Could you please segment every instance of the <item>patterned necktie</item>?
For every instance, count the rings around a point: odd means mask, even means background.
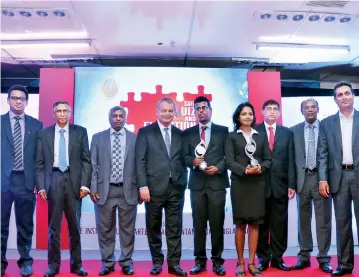
[[[122,175],[122,163],[121,150],[120,135],[119,131],[114,133],[115,137],[112,152],[112,172],[111,174],[112,176],[115,180],[119,180]]]
[[[169,133],[169,128],[164,128],[165,134],[165,143],[168,155],[169,157],[170,155],[170,151],[171,145]]]
[[[275,138],[273,127],[269,127],[269,134],[270,132],[269,139],[269,146],[271,151],[273,151],[274,147],[274,140],[275,142],[274,136]]]
[[[20,116],[16,116],[15,119],[14,132],[13,136],[14,148],[14,170],[18,170],[22,167],[23,163],[22,152],[22,138],[21,127],[19,121],[21,119]]]
[[[207,126],[202,126],[201,129],[202,130],[201,133],[200,137],[202,141],[203,140],[205,143],[205,131],[207,128]]]
[[[60,171],[65,172],[67,169],[67,164],[66,155],[67,157],[66,148],[66,143],[64,134],[65,130],[64,129],[60,129],[59,132],[60,132],[59,149],[59,167]]]
[[[314,130],[315,126],[311,125],[308,126],[309,130],[308,143],[307,163],[307,167],[311,170],[316,167],[316,160],[315,141],[315,134]]]

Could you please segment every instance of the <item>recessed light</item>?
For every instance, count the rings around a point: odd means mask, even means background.
[[[26,11],[19,11],[19,14],[24,17],[31,17],[31,13]]]
[[[66,13],[65,15],[65,12],[57,10],[56,10],[52,12],[54,13],[53,14],[58,17],[65,17]]]
[[[312,15],[310,16],[309,16],[308,20],[312,22],[315,22],[319,20],[320,18],[320,16],[318,15]]]
[[[5,16],[13,17],[15,14],[13,11],[7,10],[2,10],[2,14]]]
[[[159,45],[163,45],[163,43],[161,42],[156,43]]]
[[[326,16],[324,19],[325,22],[331,22],[335,21],[336,18],[333,16]]]
[[[304,15],[300,14],[295,14],[297,15],[294,15],[292,19],[294,20],[292,21],[300,21],[304,19]]]
[[[47,17],[48,15],[49,14],[45,11],[36,11],[36,14],[41,17]]]
[[[341,24],[342,23],[349,23],[351,21],[351,17],[347,16],[343,17],[340,19]]]
[[[265,13],[267,14],[261,14],[260,18],[264,20],[270,19],[271,18],[271,14]]]
[[[277,20],[281,20],[282,21],[287,20],[288,16],[285,14],[279,14],[276,16]]]

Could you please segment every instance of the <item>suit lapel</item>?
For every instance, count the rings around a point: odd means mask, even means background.
[[[352,136],[352,146],[354,150],[356,136],[358,132],[359,126],[359,112],[355,110],[354,111],[353,121]]]
[[[68,149],[69,147],[68,151],[69,159],[70,160],[72,148],[73,148],[75,135],[76,127],[74,125],[70,124],[69,125],[69,138]]]
[[[103,134],[102,139],[104,140],[104,144],[107,150],[107,152],[109,156],[110,161],[112,161],[111,144],[110,129],[106,130]]]
[[[13,138],[11,126],[9,113],[8,112],[5,116],[5,117],[2,123],[4,125],[4,129],[7,137],[11,146],[13,147]]]
[[[168,158],[168,155],[164,140],[159,126],[157,122],[154,126],[154,132],[157,139],[160,145],[160,146],[165,153]]]
[[[275,136],[274,147],[275,148],[276,145],[280,137],[283,130],[282,131],[282,126],[281,126],[277,124],[276,127]],[[274,150],[273,148],[273,152]]]
[[[262,123],[256,126],[258,127],[256,128],[259,133],[263,133],[265,136],[268,142],[268,138],[266,130],[264,123]]]
[[[48,137],[48,141],[50,145],[50,147],[52,159],[54,158],[54,151],[55,135],[55,125],[53,125],[49,130]]]
[[[213,122],[211,125],[211,130],[210,128],[211,134],[210,143],[209,141],[208,147],[206,151],[207,153],[213,145],[213,141],[215,138],[217,128],[217,124],[216,126]]]
[[[23,148],[25,149],[27,144],[30,133],[29,126],[30,128],[29,119],[27,115],[25,115],[24,118],[24,130],[25,132],[24,137],[24,141]]]
[[[340,121],[339,116],[339,112],[337,112],[337,113],[334,117],[333,121],[333,125],[334,125],[332,130],[334,130],[334,135],[336,136],[338,144],[339,144],[341,150],[341,154],[343,153],[342,142],[342,137]]]
[[[129,150],[131,142],[130,134],[127,130],[126,128],[125,130],[126,134],[126,138],[125,153],[124,159],[125,161],[128,155]]]

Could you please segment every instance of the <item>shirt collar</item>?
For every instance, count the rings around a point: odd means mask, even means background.
[[[270,125],[268,123],[264,122],[264,124],[266,128],[267,131],[269,127],[273,127],[273,130],[276,131],[276,121],[274,124]]]
[[[255,129],[251,128],[251,131],[250,136],[253,136],[253,134],[259,134]],[[243,135],[248,135],[244,133],[242,129],[239,128],[237,131],[237,133],[243,133]]]
[[[342,118],[346,118],[348,117],[344,116],[339,110],[339,117]],[[350,118],[354,116],[354,107],[353,110],[349,117],[347,118]]]
[[[171,133],[171,125],[173,124],[169,124],[169,125],[170,126],[166,127],[162,124],[161,125],[160,121],[157,120],[157,122],[159,126],[161,131],[164,132],[164,129],[167,128],[168,128],[169,133],[170,131]]]
[[[121,135],[125,135],[125,128],[121,128],[120,132],[119,130],[118,133]],[[110,133],[111,135],[115,133],[116,133],[118,132],[111,127],[110,129]]]
[[[17,115],[10,110],[9,111],[9,115],[10,119],[12,119],[17,116],[19,116],[23,121],[25,114],[25,113],[20,114],[22,115]]]
[[[69,132],[69,124],[67,124],[64,128],[60,128],[60,127],[57,123],[55,126],[55,131],[58,132],[59,132],[60,129],[64,129],[66,134],[67,133]]]
[[[308,128],[309,125],[313,125],[314,126],[317,128],[319,128],[319,120],[317,119],[313,124],[309,124],[306,120],[305,123],[305,128]]]
[[[206,125],[199,123],[199,129],[201,130],[203,125],[204,126],[205,126],[209,129],[211,129],[212,122],[211,121],[206,124]]]

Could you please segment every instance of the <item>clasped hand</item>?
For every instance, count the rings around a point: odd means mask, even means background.
[[[246,169],[246,174],[249,175],[261,174],[261,167],[260,165],[254,166],[252,166],[248,165]]]

